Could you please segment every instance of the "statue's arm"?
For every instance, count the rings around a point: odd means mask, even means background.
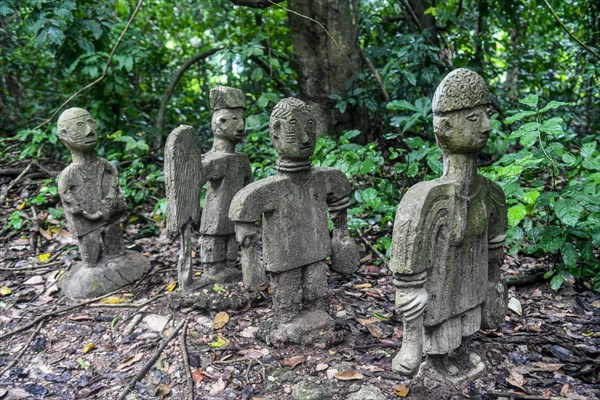
[[[102,218],[102,213],[99,211],[95,213],[88,213],[79,203],[71,190],[70,181],[73,179],[71,171],[67,168],[61,175],[58,184],[59,195],[64,208],[74,216],[80,216],[91,221],[95,221]]]
[[[110,187],[107,195],[105,201],[108,201],[109,205],[108,210],[108,214],[103,217],[108,220],[115,216],[125,213],[127,206],[123,195],[120,190],[118,175],[118,172],[114,166],[108,162],[106,162],[106,166],[105,173],[110,174]]]
[[[245,288],[251,290],[263,285],[268,281],[262,264],[259,257],[260,251],[260,237],[262,229],[258,223],[242,222],[236,222],[235,226],[236,234],[236,238],[240,246],[241,259],[243,278],[243,283]]]

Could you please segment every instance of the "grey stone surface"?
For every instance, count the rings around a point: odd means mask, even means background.
[[[199,199],[200,195],[202,176],[202,170],[200,142],[193,127],[181,125],[170,133],[165,144],[165,157],[164,170],[167,205],[167,227],[170,232],[180,234],[181,245],[178,263],[178,280],[179,288],[185,292],[191,287],[193,275],[191,239],[192,226],[196,226],[200,222],[201,212]]]
[[[482,327],[493,327],[501,321],[505,313],[506,291],[500,280],[500,268],[503,257],[503,245],[507,223],[507,212],[504,193],[498,185],[477,173],[477,156],[486,143],[491,129],[489,117],[491,106],[487,86],[480,76],[469,70],[459,69],[450,73],[439,86],[434,96],[434,131],[443,155],[444,172],[442,177],[432,181],[422,182],[410,188],[399,205],[394,226],[390,267],[397,288],[396,305],[404,319],[404,335],[402,348],[391,364],[394,370],[406,375],[413,375],[418,372],[423,351],[427,354],[432,366],[442,376],[452,377],[453,382],[470,375],[470,370],[479,370],[480,363],[473,363],[464,340]],[[460,373],[455,365],[460,363]]]
[[[200,258],[204,271],[201,281],[209,282],[232,282],[241,280],[241,273],[235,266],[239,252],[235,236],[235,228],[228,215],[230,205],[234,195],[243,187],[253,180],[249,159],[245,154],[236,152],[235,147],[243,138],[245,126],[244,111],[246,107],[245,95],[240,89],[223,86],[217,86],[210,91],[210,101],[213,112],[211,126],[214,137],[212,149],[201,157],[204,173],[202,184],[208,183],[200,230]]]
[[[279,156],[277,163],[278,174],[253,183],[240,190],[233,199],[229,214],[231,220],[235,222],[237,239],[241,246],[244,283],[247,288],[252,289],[263,284],[266,279],[265,270],[269,273],[272,287],[275,319],[268,341],[275,343],[284,341],[306,342],[308,334],[330,329],[334,321],[327,313],[327,268],[324,260],[331,255],[334,269],[344,273],[354,272],[358,266],[358,253],[355,242],[349,235],[346,223],[346,210],[349,204],[350,183],[341,171],[330,168],[311,168],[309,158],[315,149],[316,135],[315,120],[308,106],[296,98],[287,98],[278,103],[271,114],[270,135]],[[334,233],[331,239],[327,225],[328,211],[332,217],[334,224]],[[259,239],[262,235],[263,265],[259,259]],[[320,318],[313,318],[315,312],[319,312]]]
[[[350,394],[347,398],[347,400],[385,400],[388,398],[384,394],[377,386],[365,384],[357,392]]]
[[[77,238],[82,262],[74,265],[61,279],[58,284],[64,294],[73,297],[94,297],[113,291],[138,279],[151,268],[149,261],[139,253],[125,250],[120,223],[125,218],[126,204],[119,188],[117,169],[106,160],[96,155],[95,148],[98,140],[95,121],[86,110],[79,108],[71,108],[62,112],[57,124],[59,138],[71,151],[73,162],[63,170],[58,181],[59,194],[64,208],[69,230]]]
[[[331,394],[329,390],[327,385],[324,385],[317,382],[306,381],[302,381],[297,383],[292,386],[292,392],[291,397],[295,400],[324,400],[330,398]]]

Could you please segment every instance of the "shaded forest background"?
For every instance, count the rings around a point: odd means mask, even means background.
[[[377,239],[374,247],[384,254],[390,250],[392,221],[402,194],[414,183],[441,175],[441,155],[432,133],[431,95],[445,74],[457,67],[473,68],[487,80],[494,98],[493,132],[482,159],[482,172],[502,185],[509,205],[508,253],[536,257],[553,289],[558,289],[567,281],[600,291],[600,152],[597,145],[600,134],[600,3],[581,0],[538,0],[530,1],[324,0],[105,1],[31,1],[3,0],[0,4],[0,150],[3,173],[19,175],[27,165],[39,169],[48,176],[38,192],[14,199],[7,197],[9,187],[3,186],[0,200],[13,210],[3,225],[4,234],[28,228],[28,207],[47,208],[50,217],[44,225],[63,220],[54,176],[68,161],[68,151],[57,141],[55,120],[64,106],[86,107],[97,119],[100,136],[99,153],[118,166],[123,191],[128,200],[132,222],[144,220],[143,236],[156,236],[165,218],[162,148],[166,135],[179,124],[196,126],[207,151],[211,146],[209,89],[220,83],[241,88],[248,96],[247,139],[239,148],[250,156],[256,180],[274,173],[276,155],[268,137],[268,120],[271,109],[282,97],[295,95],[309,102],[318,116],[320,135],[313,164],[338,167],[351,178],[355,190],[349,225],[356,236],[368,232]]]

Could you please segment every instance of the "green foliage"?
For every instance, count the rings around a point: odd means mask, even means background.
[[[558,289],[564,281],[586,277],[594,277],[594,288],[600,290],[600,264],[593,251],[600,246],[600,154],[592,137],[588,138],[582,144],[577,137],[564,128],[565,124],[562,118],[550,114],[567,105],[563,102],[552,101],[540,108],[538,95],[529,95],[519,102],[528,109],[515,112],[504,121],[508,125],[521,123],[510,135],[510,140],[523,146],[519,152],[506,154],[487,170],[487,175],[501,184],[507,196],[509,227],[508,243],[512,255],[520,251],[536,256],[550,255],[555,262],[555,269],[548,274],[553,288]]]

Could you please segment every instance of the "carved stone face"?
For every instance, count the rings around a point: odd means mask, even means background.
[[[73,151],[89,151],[94,149],[98,140],[95,121],[89,113],[83,113],[75,117],[59,124],[58,131],[59,138]]]
[[[275,146],[280,158],[291,160],[308,160],[314,151],[316,142],[316,123],[312,114],[307,109],[295,109],[284,118],[280,118],[271,125],[271,135],[274,146]]]
[[[238,143],[243,137],[245,127],[244,112],[243,108],[235,108],[233,109],[221,109],[214,112],[212,116],[212,121],[211,125],[214,137],[234,143]]]
[[[434,115],[433,125],[435,134],[439,145],[444,151],[455,154],[466,154],[477,153],[486,145],[491,129],[490,117],[492,113],[491,106],[483,105],[469,109],[454,111],[439,115]]]

